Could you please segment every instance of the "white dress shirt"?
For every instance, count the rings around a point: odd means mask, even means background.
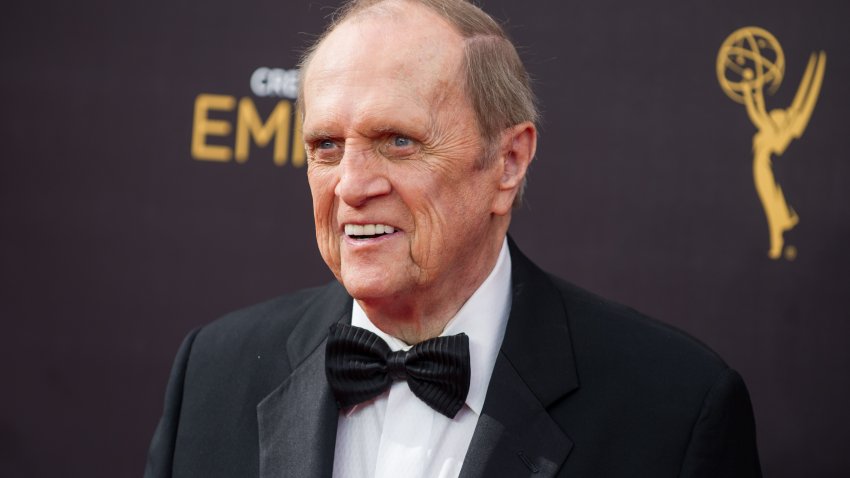
[[[465,404],[452,420],[429,407],[412,393],[405,381],[394,382],[388,391],[371,400],[341,411],[338,424],[333,477],[338,478],[454,478],[458,477],[484,402],[490,379],[504,335],[511,304],[511,262],[506,239],[496,264],[489,275],[446,326],[441,336],[465,333],[469,336],[471,374],[470,387]],[[381,331],[368,318],[355,300],[352,315],[352,325],[367,329],[384,339],[393,351],[410,349],[409,345]]]

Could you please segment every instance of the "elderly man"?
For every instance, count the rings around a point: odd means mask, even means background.
[[[593,477],[719,477],[760,475],[751,407],[743,381],[714,354],[686,335],[547,275],[528,260],[506,236],[513,207],[519,201],[536,144],[536,113],[526,71],[498,24],[478,8],[462,0],[368,0],[350,2],[304,60],[301,101],[318,247],[338,281],[239,311],[190,334],[179,351],[168,387],[164,414],[151,445],[146,477],[503,477],[526,476]]]

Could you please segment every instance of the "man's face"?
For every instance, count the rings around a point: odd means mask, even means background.
[[[480,263],[482,240],[493,240],[491,214],[499,180],[497,169],[475,167],[483,151],[474,113],[461,87],[462,38],[445,23],[423,7],[409,7],[405,12],[368,14],[340,25],[321,45],[304,76],[304,137],[308,152],[308,177],[312,193],[318,246],[326,263],[354,298],[403,300],[414,294],[436,297],[453,288],[468,288]]]

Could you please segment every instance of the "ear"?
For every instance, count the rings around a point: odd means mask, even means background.
[[[493,213],[500,215],[507,215],[512,209],[514,201],[522,186],[529,166],[535,154],[536,149],[537,135],[536,127],[530,122],[525,122],[505,129],[502,133],[498,158],[496,167],[502,171],[499,179],[498,190],[493,205]]]

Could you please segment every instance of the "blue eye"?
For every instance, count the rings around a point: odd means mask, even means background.
[[[335,145],[333,141],[328,139],[326,139],[318,142],[317,147],[320,149],[330,149],[334,147]]]
[[[401,136],[395,136],[393,142],[395,147],[403,147],[410,146],[413,142],[408,138]]]

